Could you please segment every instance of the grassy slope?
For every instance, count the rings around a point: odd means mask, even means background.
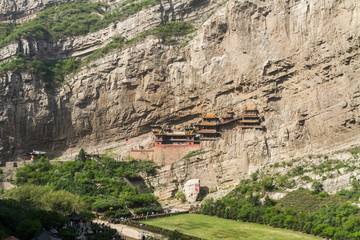
[[[310,190],[302,189],[304,190],[300,189],[289,193],[283,198],[278,201],[278,202],[282,204],[283,207],[291,208],[299,212],[313,213],[317,211],[320,207],[321,205],[332,204],[340,204],[346,201],[347,199],[335,195],[331,195],[324,197],[320,195],[313,194],[312,195]]]
[[[269,240],[282,239],[321,239],[321,238],[310,235],[292,231],[274,228],[264,225],[251,223],[241,222],[214,217],[196,214],[185,214],[171,217],[154,219],[146,221],[143,221],[147,224],[172,230],[176,229],[186,234],[206,239],[237,239],[260,240],[265,239]]]

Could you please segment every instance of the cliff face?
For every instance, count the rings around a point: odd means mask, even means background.
[[[32,148],[40,148],[55,154],[63,153],[71,147],[85,147],[90,153],[94,146],[116,146],[123,139],[146,134],[154,123],[180,125],[196,121],[201,114],[211,112],[221,115],[229,108],[239,113],[246,105],[255,104],[265,118],[266,132],[251,130],[230,129],[212,146],[203,146],[215,150],[198,162],[203,172],[214,172],[213,184],[220,184],[235,180],[263,163],[288,160],[301,155],[332,150],[359,142],[360,84],[359,80],[360,54],[359,46],[360,4],[355,0],[334,0],[322,1],[312,0],[234,1],[230,0],[223,4],[197,0],[190,2],[174,1],[163,5],[165,11],[160,11],[158,6],[143,11],[120,23],[116,23],[101,31],[85,36],[63,39],[57,43],[48,43],[26,40],[0,49],[2,59],[10,59],[19,51],[29,54],[44,53],[44,58],[52,59],[58,56],[85,55],[109,41],[109,37],[118,35],[132,36],[161,22],[164,12],[171,19],[195,21],[199,28],[194,37],[186,46],[164,46],[159,39],[150,36],[137,44],[109,54],[81,69],[76,75],[68,77],[65,85],[54,94],[48,94],[41,88],[42,82],[33,75],[22,73],[10,73],[0,78],[0,135],[0,158],[5,161]],[[193,178],[202,173],[187,168],[180,173]],[[148,143],[150,135],[145,135],[142,139]],[[134,145],[145,145],[139,140]],[[176,174],[167,172],[169,178]]]
[[[32,0],[28,1],[26,0],[2,0],[0,3],[0,21],[21,21],[19,22],[25,21],[30,18],[34,17],[35,14],[41,10],[45,9],[47,7],[51,6],[65,2],[68,2],[65,0],[55,0],[57,1],[51,0],[44,0],[36,1]]]

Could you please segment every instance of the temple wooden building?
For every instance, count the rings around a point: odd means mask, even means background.
[[[263,129],[261,123],[263,119],[256,108],[247,107],[241,115],[235,116],[233,111],[228,111],[226,115],[220,120],[215,114],[207,114],[203,116],[201,121],[193,126],[186,126],[184,131],[173,131],[170,126],[166,126],[162,127],[158,125],[151,126],[154,137],[154,147],[171,146],[171,145],[176,146],[180,145],[185,146],[198,146],[201,141],[213,141],[220,137],[220,133],[223,126],[226,126],[231,123],[240,123],[240,127],[243,129]]]
[[[261,125],[261,123],[263,119],[259,114],[258,110],[256,108],[248,107],[244,110],[244,111],[240,118],[239,122],[242,129],[247,129],[251,128],[256,129],[261,129],[265,128]]]
[[[189,127],[184,130],[186,131],[172,131],[170,127],[159,128],[156,126],[152,126],[152,131],[155,137],[154,143],[154,147],[161,147],[165,145],[169,146],[170,145],[174,145],[195,146],[200,144],[200,140],[199,137],[194,129]]]
[[[207,114],[203,116],[202,117],[202,121],[199,123],[195,125],[195,131],[199,134],[200,140],[214,140],[218,137],[220,136],[219,127],[220,119],[213,114]]]
[[[153,149],[131,149],[130,156],[135,159],[147,160],[152,159],[156,164],[163,165],[170,165],[178,161],[191,152],[201,149],[200,142],[214,141],[220,136],[222,132],[238,127],[245,129],[265,129],[261,124],[263,120],[256,108],[251,108],[247,107],[241,115],[235,115],[233,111],[229,111],[221,119],[214,114],[205,114],[199,123],[189,126],[185,126],[184,131],[173,131],[170,126],[166,126],[155,125],[151,126],[151,131],[153,134]]]
[[[226,115],[222,117],[222,121],[219,122],[218,125],[223,126],[223,125],[227,125],[231,123],[235,122],[241,118],[239,116],[235,116],[233,111],[228,111]]]

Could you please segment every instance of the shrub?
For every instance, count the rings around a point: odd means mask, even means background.
[[[163,212],[163,208],[161,206],[158,206],[154,207],[148,207],[135,209],[134,212],[136,214],[147,214],[147,213],[151,214],[152,212],[156,213],[160,213]]]
[[[305,177],[304,175],[301,179],[305,182],[311,182],[312,180],[310,176],[305,175]]]
[[[191,157],[205,153],[207,152],[201,149],[197,149],[199,150],[192,151],[187,154],[182,158],[183,160],[186,159],[191,158]]]
[[[294,188],[296,185],[296,183],[294,179],[288,180],[289,176],[288,175],[284,175],[282,176],[277,179],[277,183],[279,187],[290,188]]]
[[[341,189],[338,193],[337,191],[337,195],[340,196],[344,197],[348,199],[350,199],[352,197],[353,193],[349,190]]]
[[[48,8],[41,12],[33,19],[28,22],[19,25],[11,24],[0,24],[0,47],[16,39],[31,37],[37,39],[44,39],[54,41],[68,35],[80,35],[99,30],[106,27],[112,22],[124,19],[129,16],[136,13],[149,6],[153,6],[159,4],[160,0],[144,0],[137,2],[132,0],[128,1],[125,1],[111,13],[104,12],[109,9],[109,5],[102,3],[93,3],[80,1],[78,2],[70,2],[51,7]]]
[[[78,155],[76,160],[77,160],[85,162],[87,159],[86,154],[83,148],[81,148]]]
[[[77,196],[81,195],[82,198],[92,210],[100,212],[108,211],[111,206],[114,210],[123,209],[126,205],[129,207],[144,207],[158,204],[153,194],[137,194],[136,189],[131,188],[123,179],[122,177],[137,176],[137,173],[145,174],[157,167],[151,161],[140,161],[120,162],[108,157],[103,157],[96,160],[85,159],[85,161],[68,161],[60,165],[51,165],[48,159],[41,158],[35,163],[27,165],[17,171],[16,176],[17,184],[22,185],[30,183],[42,185],[51,184],[54,190],[65,190],[74,194],[71,198],[75,200]]]
[[[275,206],[276,202],[276,201],[271,199],[267,194],[264,200],[263,206],[266,207],[268,207]]]
[[[323,191],[323,187],[322,183],[315,181],[312,185],[313,192],[314,194],[318,194]]]
[[[273,190],[275,186],[274,186],[273,182],[273,178],[271,177],[267,177],[265,178],[262,180],[261,180],[259,184],[265,189],[263,190],[269,191]]]
[[[176,195],[175,196],[176,199],[181,200],[182,203],[185,203],[186,199],[185,195],[182,191],[178,191]]]
[[[3,75],[8,72],[27,72],[35,74],[39,77],[44,81],[44,86],[46,90],[51,91],[60,85],[64,80],[66,75],[72,73],[76,71],[80,65],[80,61],[76,60],[72,58],[65,60],[60,60],[47,62],[38,60],[37,59],[31,60],[25,60],[21,54],[19,54],[16,59],[0,64],[0,75]]]
[[[256,182],[258,179],[259,170],[256,171],[250,175],[250,177],[252,180],[252,181]]]
[[[355,159],[360,152],[360,146],[356,146],[350,149],[349,150],[349,151]]]
[[[306,171],[304,171],[304,167],[300,165],[297,166],[291,170],[291,175],[293,176],[297,176],[302,174]]]

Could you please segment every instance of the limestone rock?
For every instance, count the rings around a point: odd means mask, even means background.
[[[191,202],[195,202],[200,192],[200,180],[198,179],[191,179],[187,181],[184,186],[184,193],[187,201]]]
[[[356,0],[334,0],[322,1],[312,0],[228,1],[221,6],[218,1],[187,1],[177,0],[163,5],[167,19],[184,20],[193,20],[198,27],[193,39],[184,46],[166,46],[161,40],[151,36],[133,45],[111,53],[85,66],[73,76],[69,76],[64,85],[52,94],[43,90],[43,80],[32,74],[22,73],[9,73],[0,77],[0,160],[9,161],[15,158],[23,158],[25,153],[34,148],[48,152],[52,158],[82,147],[87,151],[97,153],[106,148],[116,148],[120,155],[126,156],[131,148],[124,144],[126,139],[133,141],[132,146],[147,146],[151,143],[150,124],[171,124],[180,127],[196,122],[202,114],[210,112],[222,115],[228,108],[238,113],[250,104],[255,104],[265,119],[266,131],[242,130],[235,126],[226,130],[217,142],[202,144],[202,148],[213,151],[200,156],[174,163],[169,169],[160,171],[158,184],[167,184],[176,176],[182,183],[191,178],[200,179],[202,185],[212,189],[234,185],[237,181],[265,163],[285,161],[311,153],[320,153],[360,143],[360,84],[359,80],[360,54],[359,44],[360,38],[360,2]],[[122,22],[116,23],[103,30],[83,36],[64,38],[55,43],[42,42],[31,39],[10,44],[0,49],[1,61],[10,60],[20,49],[28,57],[38,54],[49,60],[57,57],[84,56],[107,43],[112,36],[133,36],[160,23],[163,16],[157,6],[143,11]],[[11,7],[4,7],[4,11],[11,12]]]
[[[24,21],[28,19],[33,17],[36,13],[50,6],[64,2],[66,2],[66,0],[3,0],[1,1],[0,2],[0,21],[11,21],[9,20],[15,21],[17,20]]]
[[[350,189],[352,188],[351,183],[352,177],[356,177],[354,175],[354,173],[349,173],[342,175],[333,179],[328,179],[323,182],[323,187],[324,191],[329,193],[330,194],[334,194],[343,189]],[[358,174],[358,172],[355,173]]]

